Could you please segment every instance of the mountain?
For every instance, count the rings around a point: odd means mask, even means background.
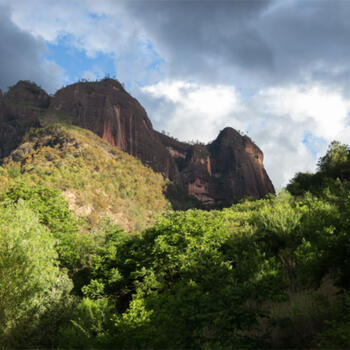
[[[207,145],[191,145],[177,141],[167,136],[157,133],[163,144],[169,152],[176,165],[179,175],[180,181],[177,182],[191,195],[196,197],[205,204],[217,206],[224,206],[229,205],[243,198],[248,196],[256,198],[260,198],[264,196],[268,193],[274,193],[274,188],[263,166],[263,152],[246,136],[241,136],[237,131],[228,127],[221,131],[217,138],[211,143]]]
[[[47,110],[50,102],[50,97],[46,92],[36,85],[30,82],[25,81],[21,81],[9,89],[5,96],[0,92],[0,159],[10,154],[11,151],[20,143],[22,138],[27,130],[32,127],[40,127],[39,116]]]
[[[274,188],[263,166],[263,154],[249,137],[241,135],[231,127],[222,130],[216,140],[207,145],[191,145],[162,134],[154,130],[145,110],[138,101],[128,94],[118,81],[111,79],[104,79],[99,82],[79,82],[58,90],[52,98],[34,84],[21,81],[11,88],[6,95],[0,97],[0,157],[6,156],[18,145],[26,130],[30,127],[48,124],[55,121],[64,121],[91,131],[118,148],[141,160],[142,162],[172,181],[186,193],[193,196],[206,205],[217,206],[229,205],[247,196],[260,198],[269,193],[274,193]]]
[[[86,221],[89,227],[95,226],[103,215],[110,217],[113,221],[129,231],[135,230],[140,231],[151,224],[155,214],[159,214],[170,208],[171,204],[164,194],[168,184],[162,175],[145,166],[137,159],[118,149],[88,130],[74,126],[54,123],[40,128],[31,128],[24,136],[20,145],[12,151],[8,157],[4,158],[0,171],[1,193],[16,184],[22,183],[29,186],[38,184],[42,186],[60,191],[76,215]]]

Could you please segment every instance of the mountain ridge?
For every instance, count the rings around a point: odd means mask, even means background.
[[[5,94],[0,97],[0,158],[7,155],[16,147],[28,128],[46,125],[53,121],[67,121],[72,124],[90,130],[113,145],[139,159],[145,164],[172,181],[190,195],[200,200],[203,204],[216,207],[230,205],[245,197],[261,198],[268,193],[274,193],[274,188],[263,165],[263,153],[249,137],[241,135],[232,128],[225,128],[213,142],[207,145],[192,145],[178,141],[154,130],[146,111],[138,101],[130,95],[118,81],[107,78],[97,82],[79,82],[60,89],[52,97],[33,83],[20,81]]]

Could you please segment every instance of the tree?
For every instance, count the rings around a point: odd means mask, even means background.
[[[39,222],[48,228],[53,234],[56,239],[56,247],[61,265],[71,270],[80,266],[83,264],[84,256],[88,251],[91,243],[88,236],[79,234],[79,222],[75,217],[69,208],[68,204],[59,191],[50,189],[39,185],[29,186],[21,182],[18,182],[4,194],[0,198],[5,205],[12,205],[17,203],[21,200],[26,202],[28,207],[34,212]]]
[[[38,218],[25,202],[20,201],[15,205],[0,206],[0,348],[28,346],[32,335],[40,323],[40,318],[56,303],[62,298],[67,297],[72,285],[66,274],[59,269],[55,245],[56,241],[49,230],[39,222]]]
[[[239,225],[235,218],[237,214],[232,210],[210,212],[189,210],[190,211],[169,213],[160,218],[155,226],[144,232],[142,236],[126,239],[121,232],[109,232],[107,244],[108,249],[102,249],[100,257],[96,259],[91,282],[84,290],[90,297],[101,298],[101,292],[116,304],[113,329],[101,331],[95,340],[102,343],[101,334],[108,334],[111,348],[185,348],[262,346],[261,339],[248,332],[256,326],[259,312],[257,305],[262,298],[267,299],[280,287],[279,274],[271,274],[255,244],[251,228]]]
[[[318,163],[318,167],[320,172],[324,173],[326,175],[334,178],[338,177],[343,180],[348,174],[350,167],[350,150],[348,146],[337,141],[333,141],[330,145],[325,156],[321,157]]]

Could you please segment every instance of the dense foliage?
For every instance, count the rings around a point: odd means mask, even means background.
[[[287,186],[288,191],[295,195],[302,195],[307,192],[310,192],[317,195],[320,195],[324,189],[333,185],[336,180],[350,180],[350,148],[346,145],[336,141],[333,141],[329,146],[328,150],[325,156],[321,157],[318,163],[318,169],[315,174],[309,173],[297,173]]]
[[[52,318],[50,322],[55,322],[54,316],[59,317],[55,311],[58,303],[69,303],[72,284],[64,270],[59,270],[57,255],[55,248],[56,242],[52,234],[41,222],[25,201],[20,201],[15,205],[5,201],[0,207],[0,348],[25,347],[28,343],[29,338],[34,346],[38,340],[40,345],[50,343],[50,339],[41,339],[39,328],[44,325],[46,316],[51,313]]]
[[[27,181],[25,172],[11,173],[12,160],[5,166],[2,176],[7,179],[0,200],[0,348],[140,349],[276,348],[348,348],[350,344],[350,234],[350,185],[346,176],[349,152],[346,146],[333,143],[328,152],[320,161],[318,174],[299,174],[288,187],[293,194],[285,191],[261,200],[247,200],[224,210],[205,210],[169,211],[161,215],[151,227],[136,233],[127,232],[107,215],[89,226],[74,215],[60,191]]]

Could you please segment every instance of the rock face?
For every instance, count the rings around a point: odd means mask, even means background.
[[[18,146],[26,131],[31,127],[36,127],[40,126],[39,120],[39,116],[46,111],[49,105],[50,97],[47,93],[35,84],[27,81],[19,81],[17,84],[10,88],[6,95],[0,94],[0,159],[9,155],[12,150]]]
[[[70,116],[72,123],[81,127],[89,129],[95,133],[120,149],[140,159],[146,164],[150,166],[156,171],[163,173],[165,177],[171,177],[176,170],[168,152],[161,144],[144,109],[139,102],[128,94],[120,83],[112,79],[106,79],[97,83],[77,83],[57,91],[53,98],[50,106],[50,110],[66,114]]]
[[[226,128],[220,132],[216,140],[207,145],[190,145],[179,142],[164,135],[158,134],[167,149],[175,161],[180,175],[180,184],[189,194],[194,196],[205,204],[217,206],[224,206],[229,205],[247,196],[256,198],[260,198],[269,193],[274,193],[274,188],[263,166],[263,154],[259,148],[246,136],[242,136],[232,128]]]
[[[274,193],[274,188],[263,166],[263,153],[252,141],[249,137],[240,135],[237,131],[231,128],[225,128],[219,135],[215,141],[208,146],[209,151],[213,160],[212,167],[212,175],[217,181],[214,186],[214,193],[216,193],[216,198],[224,202],[230,201],[229,192],[232,197],[237,199],[249,196],[256,198],[260,198],[264,196],[268,193]]]
[[[242,136],[232,128],[223,129],[215,141],[207,145],[192,145],[178,141],[154,130],[146,112],[139,102],[128,94],[120,83],[112,79],[105,79],[99,82],[76,83],[60,90],[51,98],[41,88],[27,82],[20,82],[4,96],[0,95],[0,158],[8,155],[29,127],[38,125],[40,116],[56,115],[68,120],[73,124],[90,130],[120,149],[138,158],[144,163],[171,180],[185,191],[207,205],[220,206],[229,205],[247,196],[261,199],[265,194],[274,192],[273,186],[263,166],[263,153],[247,136]]]

